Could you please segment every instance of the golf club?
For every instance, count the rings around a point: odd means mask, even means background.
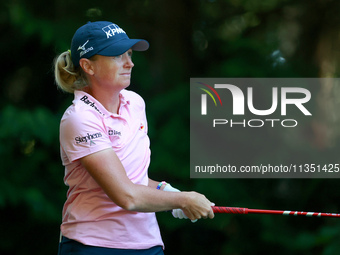
[[[289,215],[299,216],[320,217],[340,217],[340,214],[334,213],[311,212],[296,211],[282,210],[270,210],[256,209],[252,209],[237,207],[229,207],[213,206],[212,208],[214,213],[218,213],[239,214],[268,214]]]

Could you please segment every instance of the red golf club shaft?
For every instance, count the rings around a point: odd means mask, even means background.
[[[289,215],[299,216],[298,215],[304,216],[308,216],[313,217],[311,216],[318,217],[340,217],[340,214],[335,213],[331,213],[311,212],[296,211],[292,211],[284,210],[286,211],[280,210],[273,210],[253,209],[234,207],[229,207],[213,206],[212,208],[214,213],[218,213],[239,214],[268,214]]]

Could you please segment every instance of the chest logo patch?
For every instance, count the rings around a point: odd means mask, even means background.
[[[108,135],[111,136],[121,136],[121,131],[111,130],[112,129],[108,130]]]

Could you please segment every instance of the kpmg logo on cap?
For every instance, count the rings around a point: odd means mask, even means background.
[[[118,26],[114,24],[110,24],[110,25],[103,27],[102,29],[105,33],[107,37],[108,38],[109,38],[115,35],[115,34],[119,34],[123,33],[126,34],[125,31]]]

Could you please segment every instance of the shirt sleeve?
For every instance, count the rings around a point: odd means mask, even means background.
[[[108,148],[112,148],[110,140],[105,127],[101,118],[97,113],[90,111],[78,112],[74,111],[70,111],[65,113],[61,121],[60,128],[60,143],[63,150],[69,161],[72,162],[76,160],[91,154]]]

